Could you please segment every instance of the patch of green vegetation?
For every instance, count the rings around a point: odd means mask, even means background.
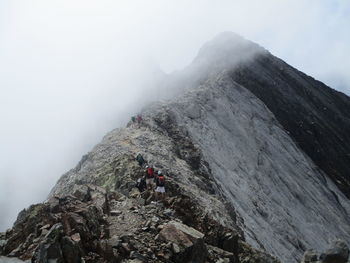
[[[107,165],[102,168],[104,169],[100,169],[96,175],[96,178],[94,184],[107,189],[107,188],[111,189],[112,187],[113,189],[116,182],[116,177],[113,171],[113,169],[111,165]]]
[[[106,189],[114,189],[120,185],[122,181],[125,181],[125,175],[129,174],[131,169],[132,170],[134,169],[133,164],[130,160],[130,156],[128,155],[124,155],[109,164],[105,164],[102,168],[101,166],[96,172],[94,183],[95,184]]]

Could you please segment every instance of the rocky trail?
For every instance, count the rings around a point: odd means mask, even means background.
[[[132,262],[136,263],[147,262],[247,262],[253,259],[257,262],[278,262],[276,259],[263,252],[254,249],[244,242],[243,232],[236,228],[229,228],[210,217],[202,204],[198,203],[198,198],[193,198],[191,191],[187,192],[188,186],[178,184],[172,176],[167,177],[167,198],[163,201],[156,202],[154,192],[147,190],[141,193],[134,187],[136,179],[142,176],[143,170],[132,157],[136,151],[145,150],[136,147],[135,140],[147,138],[152,139],[150,127],[144,127],[140,128],[130,127],[120,131],[120,135],[124,135],[124,139],[117,141],[126,152],[119,152],[114,169],[115,173],[122,171],[123,178],[105,178],[96,182],[73,184],[67,193],[58,195],[54,191],[50,198],[44,203],[31,206],[20,213],[14,227],[1,235],[1,254],[9,257],[32,262],[73,262]],[[211,197],[212,202],[219,202],[215,197]],[[145,151],[144,155],[154,161]],[[158,167],[167,168],[158,162]],[[165,169],[169,174],[174,175],[170,170]],[[152,146],[146,148],[152,151]]]
[[[202,221],[207,235],[183,223],[182,219],[189,220],[197,220],[202,215],[190,213],[186,206],[194,205],[184,196],[171,196],[163,203],[154,201],[154,197],[150,191],[140,193],[136,188],[132,188],[127,196],[117,191],[108,192],[103,188],[92,185],[76,186],[72,195],[62,197],[54,196],[45,203],[34,205],[21,212],[13,228],[0,236],[6,240],[2,243],[1,253],[7,256],[35,262],[81,262],[226,262],[246,262],[250,258],[267,262],[277,262],[277,260],[262,252],[256,251],[245,244],[238,232],[232,229],[226,229],[213,221]]]

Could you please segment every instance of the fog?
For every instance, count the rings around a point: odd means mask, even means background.
[[[90,1],[84,0],[66,1],[20,1],[2,0],[0,4],[0,171],[0,232],[11,226],[20,210],[33,203],[43,201],[61,174],[73,167],[85,153],[98,143],[107,131],[124,125],[148,100],[155,99],[147,97],[147,90],[160,70],[167,73],[183,68],[191,62],[202,45],[222,31],[233,31],[257,43],[295,67],[337,89],[350,95],[350,59],[346,58],[350,51],[349,17],[350,5],[348,1],[289,0],[221,1],[178,1],[155,0],[149,1]]]

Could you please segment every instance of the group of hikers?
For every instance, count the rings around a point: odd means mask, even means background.
[[[140,126],[143,120],[140,114],[135,115],[137,116],[132,116],[131,118],[132,124],[137,125],[138,128],[140,128]]]
[[[156,200],[164,200],[165,196],[165,177],[161,170],[157,170],[152,166],[148,164],[147,163],[139,152],[135,158],[138,163],[144,170],[141,179],[140,177],[137,181],[136,187],[140,190],[138,191],[142,192],[146,190],[150,191],[154,190],[156,195]]]

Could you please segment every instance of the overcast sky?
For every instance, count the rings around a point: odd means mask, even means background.
[[[33,203],[43,201],[60,175],[75,165],[83,154],[90,150],[110,129],[123,125],[142,104],[136,103],[134,99],[155,68],[159,67],[166,72],[180,69],[189,64],[203,44],[222,31],[232,31],[258,43],[293,66],[337,89],[350,95],[350,2],[346,0],[267,0],[243,1],[226,0],[214,1],[190,0],[114,1],[62,0],[21,1],[1,0],[0,5],[0,172],[0,231],[10,226],[21,209]]]

